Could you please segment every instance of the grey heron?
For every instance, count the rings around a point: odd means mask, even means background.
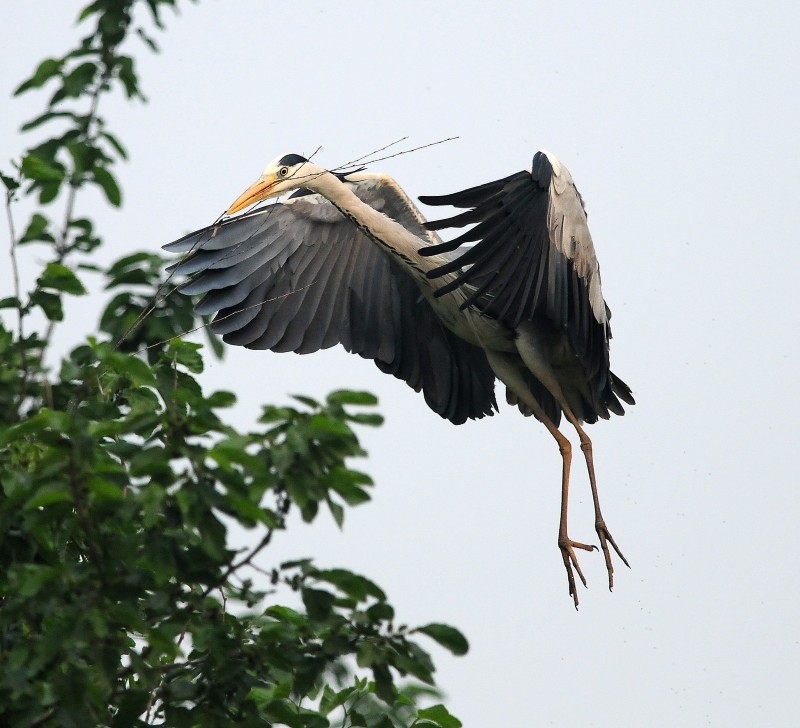
[[[628,565],[607,527],[600,508],[590,439],[581,425],[625,413],[620,400],[634,405],[630,388],[609,369],[610,312],[602,296],[599,268],[582,199],[568,170],[551,153],[540,151],[534,156],[531,169],[450,195],[419,198],[423,203],[467,208],[466,213],[429,223],[392,178],[359,170],[348,173],[332,172],[297,154],[282,155],[230,206],[222,220],[165,246],[167,250],[188,254],[169,269],[190,279],[182,285],[183,294],[205,294],[195,309],[202,314],[216,314],[211,328],[228,343],[255,349],[308,353],[339,344],[422,392],[431,410],[456,424],[490,415],[497,409],[494,392],[496,378],[506,387],[507,401],[542,422],[556,441],[562,457],[561,500],[558,541],[575,607],[579,604],[574,573],[587,585],[574,551],[597,548],[571,539],[567,531],[571,441],[558,429],[562,415],[576,430],[589,474],[597,532],[612,589],[614,570],[609,546]],[[474,225],[451,242],[442,242],[435,230]],[[293,191],[285,201],[256,208],[254,204]],[[453,255],[466,243],[475,243],[459,255]]]

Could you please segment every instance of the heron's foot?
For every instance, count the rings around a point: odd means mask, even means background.
[[[583,574],[575,554],[574,548],[580,549],[588,551],[596,550],[597,546],[580,543],[573,541],[564,534],[559,536],[558,543],[566,570],[568,578],[569,594],[573,599],[576,610],[578,609],[579,602],[574,574],[576,571],[584,587],[587,587],[587,582]]]
[[[596,520],[595,528],[600,541],[601,549],[604,555],[609,581],[609,591],[613,590],[613,580],[614,570],[608,545],[611,545],[624,564],[630,568],[630,564],[622,553],[608,529],[602,517]]]

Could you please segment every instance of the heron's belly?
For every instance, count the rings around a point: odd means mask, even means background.
[[[442,322],[458,336],[469,343],[485,350],[504,352],[516,351],[513,332],[499,322],[471,307],[464,310],[458,308],[464,297],[457,291],[438,299],[426,292],[426,296]]]

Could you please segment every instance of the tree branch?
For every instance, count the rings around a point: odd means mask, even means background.
[[[54,262],[62,264],[70,250],[68,243],[69,230],[73,216],[77,192],[80,186],[79,182],[75,177],[74,168],[69,181],[65,208],[63,225],[55,245],[57,255]],[[82,133],[87,141],[93,141],[96,137],[96,133],[93,133],[92,128],[98,117],[99,102],[101,94],[111,76],[112,68],[106,59],[106,54],[102,54],[104,70],[90,97],[89,111],[82,124]],[[44,344],[39,363],[40,368],[44,366],[44,356],[51,339],[56,322],[50,319],[44,334]]]
[[[17,300],[18,328],[18,341],[20,352],[21,381],[18,395],[15,405],[15,410],[19,410],[25,398],[30,375],[26,350],[24,343],[24,327],[23,322],[24,316],[21,299],[21,290],[18,261],[16,254],[18,243],[13,219],[12,200],[12,191],[8,190],[6,194],[6,214],[8,223],[10,240],[9,248],[14,288],[14,295]]]
[[[6,194],[6,212],[10,238],[9,250],[11,262],[15,297],[21,304],[21,292],[19,272],[16,250],[18,244],[15,229],[11,204],[12,200],[12,191],[8,190]],[[23,316],[21,307],[18,307],[18,335],[19,339],[23,339]]]
[[[265,535],[256,547],[243,559],[236,563],[231,563],[222,575],[219,583],[206,588],[201,596],[204,600],[214,589],[224,585],[233,574],[242,567],[249,565],[252,561],[262,550],[268,546],[277,528],[270,527],[267,531]],[[284,494],[282,494],[282,500],[277,511],[282,520],[288,513],[292,501]]]

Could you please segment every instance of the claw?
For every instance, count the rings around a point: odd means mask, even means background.
[[[628,568],[630,568],[630,564],[622,553],[608,529],[602,518],[596,521],[596,530],[604,556],[609,580],[609,590],[613,591],[613,578],[614,570],[608,546],[609,542],[614,550]]]
[[[566,537],[560,537],[558,544],[561,551],[568,578],[569,594],[573,599],[576,610],[578,609],[579,602],[573,568],[577,573],[584,587],[587,587],[587,582],[583,574],[576,556],[573,549],[577,548],[588,551],[596,550],[597,546],[576,542]]]

